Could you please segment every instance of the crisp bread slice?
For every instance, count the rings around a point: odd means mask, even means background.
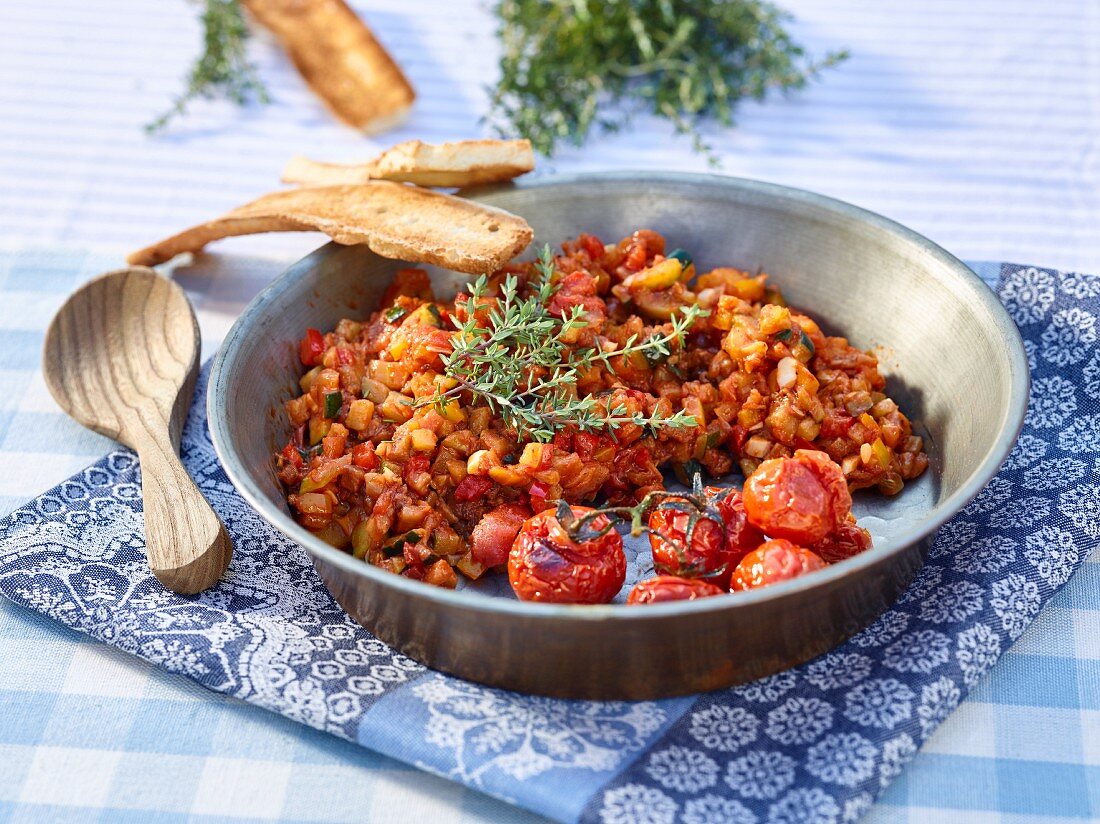
[[[322,231],[342,245],[364,244],[383,257],[417,263],[426,263],[472,274],[495,271],[526,248],[533,238],[533,230],[523,218],[493,207],[438,192],[394,182],[374,181],[355,185],[304,188],[267,194],[218,218],[190,228],[131,254],[127,260],[134,265],[156,265],[184,252],[198,251],[210,242],[226,237],[275,231]]]
[[[339,119],[367,133],[374,133],[391,128],[405,117],[415,98],[414,89],[400,68],[370,30],[343,0],[241,0],[255,19],[275,35],[306,82]]]
[[[529,140],[473,140],[434,144],[415,140],[398,144],[372,160],[358,164],[323,163],[299,156],[292,159],[283,171],[282,181],[303,185],[333,185],[358,183],[379,179],[413,183],[425,186],[458,187],[510,180],[534,169],[535,159]]]

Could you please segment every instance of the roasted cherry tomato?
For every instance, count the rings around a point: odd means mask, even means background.
[[[809,545],[817,543],[844,524],[851,507],[851,499],[841,468],[825,453],[812,450],[797,450],[793,457],[765,460],[745,482],[743,494],[744,505],[749,522],[770,536]]]
[[[849,515],[847,521],[837,530],[809,548],[828,563],[834,563],[857,555],[872,547],[872,539],[870,533],[865,529],[857,525],[853,516]]]
[[[745,509],[741,491],[733,488],[726,489],[707,486],[703,493],[715,504],[724,521],[727,550],[732,557],[731,566],[736,566],[743,556],[757,547],[766,540],[763,533],[749,523]]]
[[[553,603],[597,604],[610,602],[622,587],[625,580],[626,561],[621,538],[613,529],[596,538],[578,540],[561,522],[555,510],[549,509],[537,514],[524,523],[511,549],[508,560],[508,578],[514,591],[520,600]],[[589,535],[599,532],[611,524],[605,515],[599,515],[585,525],[583,533]],[[587,507],[576,506],[571,508],[572,518],[579,518],[592,510]]]
[[[531,515],[531,511],[527,506],[516,503],[509,503],[497,507],[484,515],[473,529],[470,541],[470,548],[473,559],[485,567],[495,567],[507,562],[510,550],[523,524]]]
[[[685,600],[694,600],[723,594],[724,590],[715,585],[700,579],[687,579],[669,575],[660,575],[640,582],[633,587],[627,599],[629,605]]]
[[[700,578],[723,588],[728,588],[730,576],[739,558],[727,548],[725,525],[717,508],[704,497],[686,496],[663,500],[650,514],[648,520],[649,537],[656,573],[688,578]]]
[[[731,592],[756,588],[797,577],[824,568],[826,563],[813,552],[783,539],[769,540],[744,557],[732,575]]]

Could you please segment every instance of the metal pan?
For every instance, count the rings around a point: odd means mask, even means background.
[[[535,605],[471,590],[446,591],[384,572],[325,544],[294,523],[273,473],[272,455],[288,434],[280,403],[293,395],[300,370],[295,345],[307,327],[330,329],[343,317],[364,317],[374,308],[399,263],[379,258],[364,247],[325,246],[288,269],[248,306],[226,337],[213,367],[208,400],[212,439],[230,479],[264,519],[306,548],[330,591],[347,611],[383,641],[431,667],[475,681],[519,691],[575,698],[642,699],[716,689],[761,677],[817,656],[863,628],[895,600],[916,573],[935,530],[965,505],[995,474],[1019,434],[1029,393],[1026,358],[1018,331],[991,291],[962,263],[923,237],[887,219],[841,202],[794,189],[729,177],[663,173],[613,173],[549,178],[468,193],[472,197],[522,215],[534,226],[537,241],[556,243],[586,230],[613,241],[643,226],[663,232],[671,245],[691,250],[700,271],[719,264],[769,272],[792,304],[813,315],[831,332],[877,352],[890,391],[925,434],[931,470],[893,499],[857,492],[856,513],[877,537],[875,549],[806,577],[735,596],[637,607]],[[452,294],[466,276],[433,272],[438,294]]]

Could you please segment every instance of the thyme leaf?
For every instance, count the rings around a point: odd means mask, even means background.
[[[486,404],[520,435],[541,442],[549,442],[557,432],[571,426],[581,431],[611,431],[632,423],[653,434],[662,428],[695,427],[696,418],[682,410],[666,416],[657,411],[647,415],[629,410],[604,395],[578,396],[577,387],[580,374],[598,365],[610,370],[612,359],[636,353],[668,357],[682,342],[696,319],[706,314],[706,310],[691,304],[670,320],[670,331],[638,339],[632,337],[622,346],[604,348],[599,345],[579,347],[572,343],[575,331],[586,326],[582,307],[575,307],[564,318],[550,313],[548,305],[557,289],[552,251],[545,245],[535,265],[536,276],[528,282],[528,297],[520,296],[516,276],[507,275],[493,305],[487,299],[489,292],[488,279],[483,275],[468,290],[467,317],[452,337],[452,351],[442,358],[447,376],[455,382],[449,390],[438,386],[434,394],[417,402],[416,406],[435,404],[440,410],[465,391]]]
[[[738,101],[747,98],[762,100],[770,90],[785,91],[802,87],[821,71],[847,59],[847,51],[829,52],[820,60],[810,59],[783,27],[791,16],[765,0],[631,0],[627,2],[602,2],[598,0],[498,0],[494,6],[502,48],[499,82],[491,91],[491,119],[501,134],[528,137],[538,152],[549,156],[563,142],[581,145],[593,127],[614,131],[625,126],[633,112],[645,111],[672,122],[677,132],[691,136],[694,149],[718,161],[699,130],[707,117],[729,127]]]
[[[201,18],[203,33],[203,51],[189,69],[184,92],[176,98],[171,107],[145,126],[146,132],[151,134],[163,130],[172,119],[185,113],[189,104],[198,98],[211,99],[221,96],[241,106],[253,99],[263,104],[270,102],[270,97],[253,64],[247,59],[246,48],[249,31],[237,0],[201,0],[203,8]]]

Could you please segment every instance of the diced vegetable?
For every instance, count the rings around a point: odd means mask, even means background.
[[[384,384],[390,390],[401,390],[409,378],[410,371],[408,367],[400,363],[384,361],[373,361],[370,366],[370,377]]]
[[[370,443],[362,443],[356,445],[352,451],[352,464],[368,471],[372,471],[376,469],[380,466],[381,462]]]
[[[315,515],[327,515],[331,513],[332,509],[331,499],[327,495],[317,492],[310,492],[303,494],[299,494],[296,504],[299,511],[304,514]]]
[[[474,500],[479,498],[486,494],[493,486],[493,482],[489,477],[470,474],[465,477],[457,486],[454,491],[454,496],[457,501],[465,502]]]
[[[350,404],[349,410],[345,419],[345,425],[349,428],[357,431],[361,431],[366,429],[374,415],[375,409],[375,405],[372,401],[364,399],[357,399]]]
[[[369,377],[363,377],[361,384],[361,395],[366,399],[378,404],[385,400],[389,392],[389,388],[382,382]]]
[[[362,520],[357,524],[352,533],[351,540],[353,554],[356,558],[365,559],[367,555],[374,547],[374,543],[370,531],[368,520]]]
[[[312,387],[314,381],[321,371],[323,367],[319,366],[315,366],[303,375],[299,382],[300,387],[303,393],[309,392]]]
[[[325,392],[324,397],[324,414],[325,418],[332,419],[336,418],[339,412],[343,402],[343,393],[337,390]]]
[[[332,421],[319,418],[311,418],[309,425],[309,442],[311,446],[319,444],[326,434],[331,426]]]
[[[454,555],[464,550],[465,546],[465,541],[455,531],[445,528],[435,530],[432,536],[432,546],[436,553],[441,556],[447,556]]]
[[[323,368],[317,375],[314,382],[314,387],[319,388],[321,392],[334,391],[340,389],[340,374],[337,370],[330,368]]]
[[[481,577],[487,569],[475,560],[473,560],[472,553],[468,552],[461,557],[455,566],[458,571],[471,580],[475,580]]]
[[[787,357],[780,360],[777,365],[776,374],[777,385],[781,389],[789,388],[795,384],[797,380],[797,369],[796,362],[792,357]]]
[[[680,260],[676,258],[670,257],[628,277],[623,282],[623,286],[629,289],[650,289],[657,290],[666,289],[681,280],[685,268]]]
[[[299,348],[300,359],[303,364],[307,366],[313,366],[319,363],[325,351],[324,339],[319,330],[312,328],[308,329],[305,337],[301,340]]]
[[[548,466],[553,457],[554,448],[552,444],[545,444],[532,442],[525,445],[524,449],[519,460],[520,465],[536,470]]]
[[[387,322],[394,324],[398,322],[408,314],[408,310],[400,305],[393,306],[384,313],[384,316]]]
[[[683,303],[682,299],[674,294],[674,290],[664,289],[647,290],[639,291],[634,297],[634,303],[639,312],[647,318],[664,322],[670,320],[675,312],[682,308]]]
[[[383,419],[389,422],[403,423],[411,418],[413,413],[411,399],[397,392],[391,391],[378,409]]]
[[[461,423],[465,421],[467,416],[460,406],[458,400],[450,400],[444,404],[439,411],[442,417],[452,423]]]
[[[446,588],[453,589],[457,586],[457,578],[453,569],[446,561],[440,560],[428,568],[427,572],[424,579],[427,583]]]
[[[885,469],[889,468],[890,462],[890,453],[888,449],[881,438],[877,438],[871,445],[875,457],[882,468]]]
[[[415,451],[422,452],[430,452],[434,451],[437,443],[437,436],[431,431],[424,429],[416,429],[411,434],[412,447]]]

